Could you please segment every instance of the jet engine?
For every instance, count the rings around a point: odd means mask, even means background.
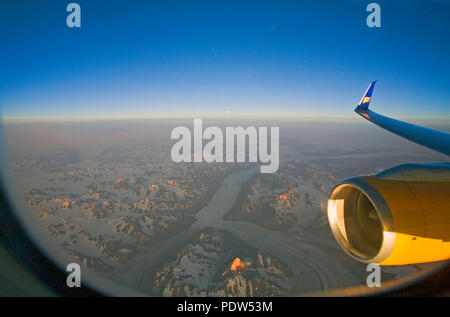
[[[404,164],[392,168],[375,175],[356,177],[344,180],[333,188],[328,199],[327,213],[331,229],[336,239],[345,252],[358,261],[383,265],[399,265],[437,261],[450,259],[450,164]]]

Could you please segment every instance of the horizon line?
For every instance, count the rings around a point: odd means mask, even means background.
[[[223,113],[207,114],[203,113],[189,114],[184,113],[176,115],[167,114],[147,115],[113,116],[79,116],[41,117],[2,117],[0,113],[0,123],[53,122],[64,122],[107,121],[147,120],[180,120],[207,119],[234,120],[246,120],[251,119],[258,120],[262,120],[299,121],[353,121],[354,117],[352,114],[322,116],[324,115],[302,115],[298,113],[285,113],[282,115],[277,115],[269,113]],[[411,117],[401,116],[400,119],[407,120],[418,121],[449,122],[450,118],[434,117]]]

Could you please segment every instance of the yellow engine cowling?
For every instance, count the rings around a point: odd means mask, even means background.
[[[327,210],[330,226],[335,237],[343,249],[351,256],[360,261],[368,263],[377,263],[381,265],[399,265],[437,261],[450,259],[450,164],[406,164],[388,170],[377,175],[357,177],[346,180],[337,185],[330,193]]]

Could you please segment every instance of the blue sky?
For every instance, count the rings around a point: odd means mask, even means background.
[[[373,109],[384,114],[405,118],[431,118],[450,119],[450,1],[377,1],[381,6],[381,28],[368,28],[365,22],[368,14],[365,9],[369,1],[354,0],[342,1],[217,1],[211,0],[151,1],[77,0],[81,7],[82,28],[73,30],[66,26],[66,5],[71,1],[1,1],[0,3],[0,58],[2,78],[0,82],[0,105],[3,118],[93,118],[195,115],[223,114],[228,108],[234,115],[242,114],[299,117],[351,117],[353,108],[371,80],[378,79],[373,100]]]

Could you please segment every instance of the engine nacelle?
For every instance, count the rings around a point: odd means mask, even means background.
[[[387,170],[376,175],[351,178],[343,181],[333,188],[329,197],[327,210],[330,226],[335,237],[342,248],[352,257],[357,260],[368,263],[377,263],[381,265],[399,265],[437,261],[450,259],[450,164],[405,164]]]

